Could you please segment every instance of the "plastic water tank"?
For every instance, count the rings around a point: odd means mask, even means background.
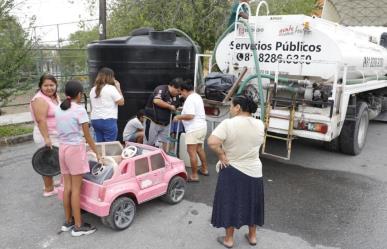
[[[158,85],[166,84],[176,77],[189,78],[193,79],[195,62],[195,52],[194,47],[187,39],[176,36],[175,32],[159,31],[154,31],[151,29],[141,29],[133,31],[131,36],[98,41],[89,44],[87,48],[88,54],[88,63],[90,84],[94,83],[98,70],[103,67],[108,67],[114,70],[116,78],[121,84],[121,89],[124,95],[125,101],[125,105],[119,108],[118,120],[119,134],[119,139],[121,139],[123,129],[127,121],[136,114],[139,109],[144,108],[147,100],[149,96]]]

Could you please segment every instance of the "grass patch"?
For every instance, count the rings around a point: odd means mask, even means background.
[[[29,124],[17,124],[13,125],[10,125],[0,126],[0,137],[7,137],[20,135],[32,133],[33,129],[33,125]]]

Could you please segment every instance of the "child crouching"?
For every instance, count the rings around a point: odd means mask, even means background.
[[[96,154],[99,161],[100,156],[96,149],[95,144],[89,132],[89,119],[86,110],[79,104],[83,93],[83,88],[80,82],[75,80],[71,80],[66,83],[65,90],[66,98],[56,110],[55,115],[59,140],[59,158],[61,173],[64,179],[64,191],[63,202],[65,214],[65,221],[61,228],[62,231],[71,231],[72,236],[88,235],[96,231],[95,227],[89,224],[82,222],[80,207],[80,196],[83,174],[89,171],[88,159],[86,153],[86,147],[83,138],[83,134],[90,147]]]

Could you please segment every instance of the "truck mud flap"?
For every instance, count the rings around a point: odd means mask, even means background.
[[[387,122],[387,111],[383,112],[380,114],[374,119],[373,119],[374,121]]]

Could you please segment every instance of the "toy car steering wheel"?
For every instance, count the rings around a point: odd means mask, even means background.
[[[92,167],[91,172],[91,174],[95,176],[98,176],[102,171],[103,173],[104,167],[101,163],[97,163]]]
[[[133,157],[135,155],[136,155],[138,148],[135,146],[131,145],[123,149],[122,153],[121,154],[122,158],[127,159]]]

